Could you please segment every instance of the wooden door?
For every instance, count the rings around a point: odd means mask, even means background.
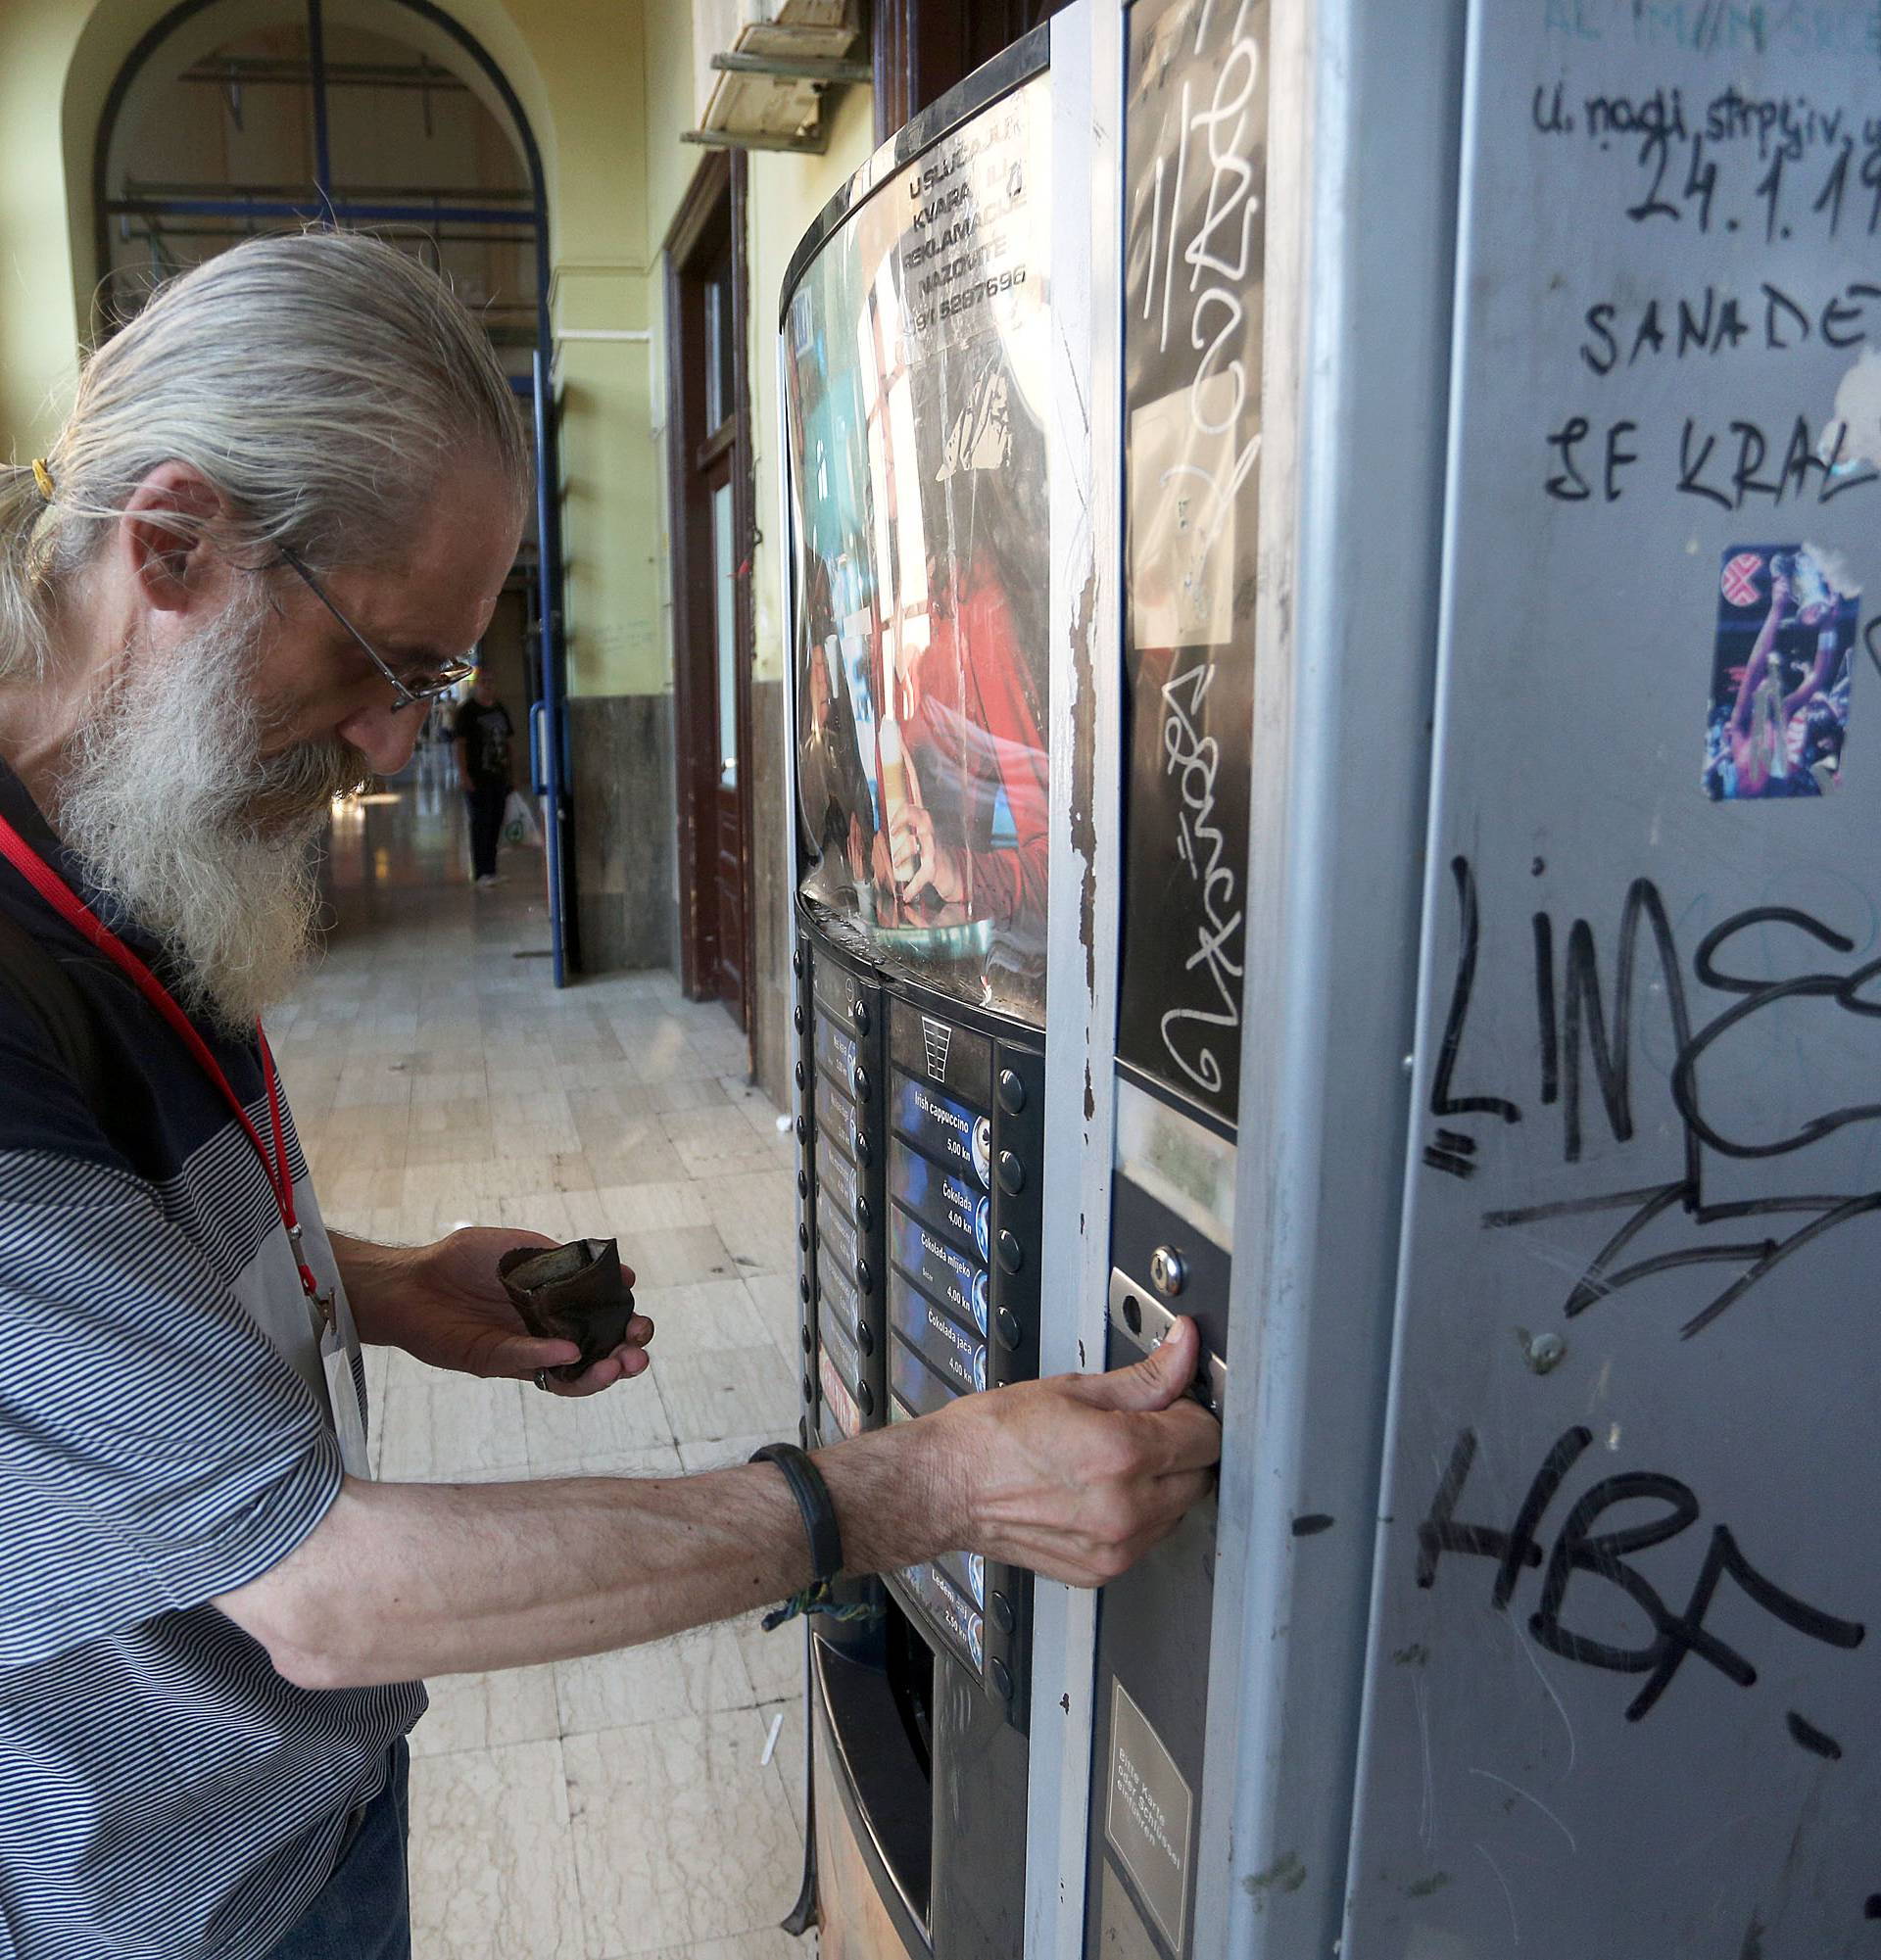
[[[746,355],[747,280],[744,240],[744,158],[720,153],[702,163],[666,241],[669,472],[675,618],[675,742],[678,802],[681,979],[691,998],[722,1000],[740,1026],[748,1028],[752,993],[750,909],[751,450]]]

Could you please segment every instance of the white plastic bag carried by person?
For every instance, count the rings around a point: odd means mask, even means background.
[[[504,842],[512,845],[525,845],[540,848],[543,842],[541,828],[535,812],[528,800],[518,790],[511,790],[506,799],[501,836]]]

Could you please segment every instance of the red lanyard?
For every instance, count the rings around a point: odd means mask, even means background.
[[[318,1284],[303,1254],[303,1233],[296,1217],[274,1064],[259,1019],[255,1025],[264,1066],[274,1148],[272,1157],[213,1053],[181,1008],[150,968],[93,913],[4,816],[0,816],[0,855],[8,859],[46,902],[119,967],[170,1027],[206,1076],[218,1090],[260,1158],[292,1248],[302,1285],[309,1299],[318,1302]]]

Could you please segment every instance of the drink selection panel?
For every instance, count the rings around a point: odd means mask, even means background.
[[[1037,1188],[1041,1136],[1036,1116],[1042,1092],[1042,1056],[892,989],[888,1001],[885,1290],[891,1418],[932,1413],[954,1398],[1036,1374],[1037,1304]],[[893,1577],[910,1609],[988,1689],[1022,1718],[1024,1632],[1030,1605],[1030,1575],[989,1566],[976,1554],[951,1554]]]
[[[1039,1047],[936,1009],[912,987],[858,971],[805,931],[797,951],[800,1295],[804,1309],[806,1439],[829,1444],[884,1423],[935,1413],[956,1398],[1037,1374],[1042,1060]],[[890,1589],[926,1635],[1024,1723],[1032,1580],[961,1551],[888,1577]]]

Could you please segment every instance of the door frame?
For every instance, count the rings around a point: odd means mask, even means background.
[[[743,153],[716,150],[699,163],[663,242],[669,529],[673,609],[674,741],[679,902],[679,971],[683,990],[692,999],[718,998],[716,902],[718,731],[714,693],[700,679],[716,674],[711,512],[702,467],[725,447],[719,432],[704,430],[706,392],[705,276],[730,246],[733,342],[731,478],[737,573],[734,584],[736,712],[741,809],[740,873],[745,943],[741,977],[742,1024],[749,1033],[754,998],[751,854],[751,678],[754,649],[751,562],[754,534],[754,487],[748,359],[749,272],[747,239],[748,169]]]

